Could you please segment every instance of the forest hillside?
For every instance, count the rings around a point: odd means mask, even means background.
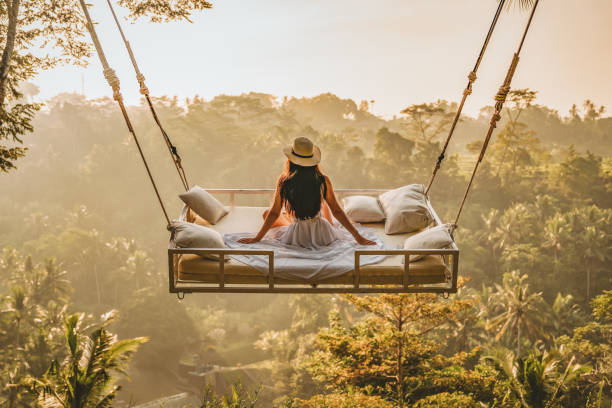
[[[537,93],[526,89],[512,91],[454,237],[461,250],[461,290],[447,300],[431,295],[334,296],[322,295],[191,295],[181,302],[167,292],[167,226],[119,111],[111,99],[89,100],[78,94],[60,94],[46,103],[33,119],[34,132],[23,140],[28,150],[15,169],[0,175],[0,403],[10,407],[36,406],[68,378],[80,376],[69,362],[91,360],[91,368],[108,364],[121,387],[112,406],[133,406],[158,398],[186,392],[207,407],[222,406],[213,393],[222,394],[235,387],[233,401],[258,399],[257,406],[312,407],[480,407],[610,407],[612,366],[612,118],[588,100],[563,115],[537,103]],[[206,188],[272,188],[285,160],[280,149],[299,135],[313,139],[323,150],[322,168],[338,188],[393,188],[412,183],[427,183],[457,105],[443,100],[409,106],[392,119],[374,116],[367,101],[352,101],[329,93],[310,98],[278,98],[270,94],[251,93],[184,100],[164,96],[153,101],[181,156],[190,182]],[[463,116],[431,193],[431,200],[442,220],[453,220],[488,125],[492,107],[484,107],[478,117]],[[179,216],[181,186],[163,141],[144,103],[128,109],[172,218]],[[243,201],[247,204],[268,205],[264,202]]]

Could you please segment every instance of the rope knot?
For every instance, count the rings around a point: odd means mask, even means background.
[[[468,96],[472,94],[472,88],[470,87],[466,87],[466,88],[463,93],[464,93],[464,95]]]
[[[501,116],[500,114],[496,112],[492,117],[490,123],[493,127],[496,127],[497,123],[501,118]]]
[[[510,86],[506,85],[502,86],[501,86],[497,93],[495,97],[496,102],[501,103],[505,102],[505,101],[510,90]]]
[[[122,99],[122,96],[120,90],[120,81],[115,72],[112,68],[108,67],[103,69],[103,74],[106,80],[111,87],[113,91],[113,99],[118,101]]]
[[[142,73],[138,73],[137,76],[137,81],[139,82],[140,88],[140,93],[144,95],[148,95],[149,93],[149,91],[145,83],[145,78],[143,74]]]
[[[472,71],[468,74],[468,78],[470,82],[472,82],[476,81],[477,77],[476,72]]]

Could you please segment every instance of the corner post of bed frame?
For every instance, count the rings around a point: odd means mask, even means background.
[[[409,287],[409,260],[410,256],[408,253],[404,253],[404,264],[402,280],[403,288],[406,289]]]
[[[452,289],[453,293],[457,293],[458,273],[459,256],[459,252],[457,249],[452,255]]]
[[[219,254],[219,273],[220,277],[219,282],[219,286],[222,290],[223,289],[225,285],[225,275],[224,271],[225,267],[225,255],[222,251]]]
[[[355,289],[358,289],[360,284],[360,257],[361,253],[357,251],[355,251],[354,260],[354,269],[353,284]]]
[[[175,290],[174,269],[174,255],[169,248],[168,252],[168,256],[169,276],[169,292],[174,294]]]
[[[268,275],[268,280],[269,288],[272,289],[274,288],[274,252],[270,252],[269,254],[268,252],[268,262],[269,266]]]

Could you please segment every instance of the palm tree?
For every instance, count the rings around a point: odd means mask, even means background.
[[[545,240],[543,244],[544,248],[552,248],[555,266],[556,268],[558,264],[559,252],[562,247],[562,243],[566,230],[564,217],[558,213],[546,221],[544,232]]]
[[[525,358],[518,358],[511,350],[501,347],[492,350],[483,360],[492,364],[510,385],[509,391],[523,408],[551,408],[563,397],[563,391],[582,374],[591,370],[590,366],[584,366],[575,362],[575,358],[571,357],[567,365],[561,373],[558,369],[562,361],[560,352],[555,349],[548,351],[535,348]]]
[[[543,300],[541,292],[529,294],[529,285],[525,282],[529,276],[525,274],[521,276],[517,270],[504,275],[502,286],[495,284],[496,290],[491,296],[493,314],[498,313],[487,324],[487,329],[497,331],[495,339],[499,341],[507,333],[512,331],[516,332],[517,356],[520,356],[521,336],[524,330],[532,340],[539,337],[548,338],[544,326],[546,305]]]
[[[103,408],[110,407],[120,388],[116,383],[118,374],[126,374],[124,370],[132,355],[146,339],[142,337],[118,341],[116,336],[108,332],[104,325],[94,330],[88,336],[82,335],[83,314],[73,314],[65,319],[65,334],[69,353],[65,361],[60,364],[57,360],[53,361],[49,369],[42,379],[29,378],[26,382],[38,395],[40,404],[45,407],[96,408]]]
[[[9,307],[1,312],[10,314],[15,323],[15,342],[14,347],[18,350],[21,346],[21,333],[23,321],[28,318],[30,309],[28,300],[23,286],[13,286],[11,289],[11,294],[7,299],[7,306]]]
[[[586,317],[580,307],[575,301],[574,297],[570,293],[564,296],[560,293],[558,293],[552,305],[551,310],[552,324],[556,336],[567,335],[571,335],[574,328],[582,325],[585,323]]]
[[[605,232],[599,229],[594,225],[588,225],[585,229],[583,237],[584,251],[584,256],[586,275],[586,296],[587,302],[591,297],[591,283],[593,268],[593,262],[596,261],[604,262],[606,257],[606,250],[602,248],[601,243],[605,242],[606,236]]]

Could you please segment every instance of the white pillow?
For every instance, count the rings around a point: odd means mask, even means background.
[[[404,244],[404,249],[410,250],[411,249],[448,249],[454,241],[450,234],[450,224],[443,224],[425,230],[407,238]],[[411,262],[418,261],[426,255],[418,254],[420,255],[409,255],[409,261]]]
[[[426,203],[425,192],[425,187],[420,184],[412,184],[393,190],[387,191],[379,196],[379,201],[386,217],[385,226],[385,232],[389,234],[406,233],[416,231],[427,227],[433,219]]]
[[[188,206],[197,214],[212,224],[215,224],[229,212],[225,206],[204,189],[196,185],[194,186],[188,191],[179,195],[182,201]]]
[[[368,196],[360,196],[349,196],[343,199],[343,204],[344,210],[347,215],[352,221],[366,223],[382,222],[385,218],[385,216],[376,197]]]
[[[187,222],[181,221],[173,221],[171,225],[171,230],[173,234],[174,241],[179,248],[224,248],[226,247],[222,236],[216,231],[210,228]],[[202,256],[205,258],[216,260],[220,258],[215,254],[211,254]]]

